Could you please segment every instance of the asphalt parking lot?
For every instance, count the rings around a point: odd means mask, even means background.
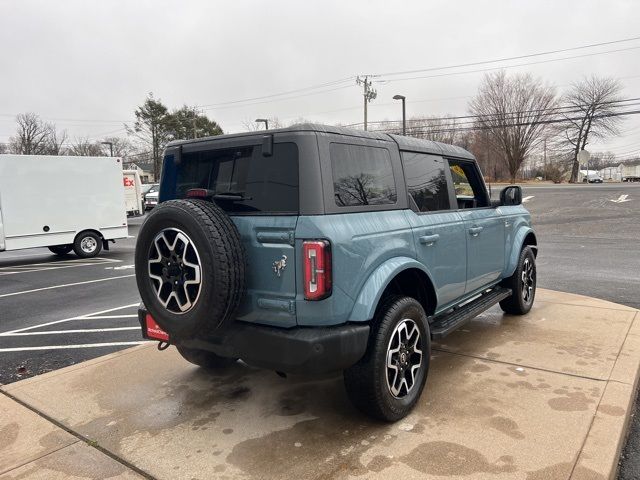
[[[136,236],[143,218],[130,218],[129,233],[133,238],[119,241],[96,259],[82,261],[73,255],[57,257],[44,248],[0,253],[0,383],[9,383],[142,343],[136,316],[136,306],[139,301],[134,275],[133,258]],[[595,184],[591,185],[544,185],[524,186],[523,193],[526,207],[531,211],[539,242],[538,273],[540,287],[587,295],[640,309],[640,184]],[[636,458],[640,445],[640,426],[635,421],[621,471],[621,479],[640,478],[640,458]],[[494,196],[500,187],[493,186]]]
[[[111,251],[103,251],[96,259],[82,260],[71,254],[61,257],[52,254],[46,249],[34,249],[0,253],[0,383],[8,383],[116,351],[142,342],[136,316],[136,307],[139,301],[134,275],[133,262],[135,238],[128,238],[111,245]],[[129,235],[135,237],[143,218],[137,217],[129,220]]]

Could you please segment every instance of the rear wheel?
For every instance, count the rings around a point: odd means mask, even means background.
[[[100,252],[102,248],[102,239],[97,233],[90,231],[78,233],[74,241],[73,249],[77,256],[84,258],[89,258],[97,256]]]
[[[504,312],[516,315],[522,315],[528,313],[531,309],[534,302],[537,282],[536,272],[535,257],[532,250],[529,246],[525,246],[520,253],[518,264],[513,275],[502,282],[503,286],[512,290],[512,295],[501,301],[500,306]]]
[[[427,318],[422,305],[413,298],[396,296],[387,299],[377,313],[373,323],[366,353],[359,362],[344,372],[344,380],[347,393],[353,404],[359,409],[370,416],[386,421],[396,421],[406,416],[412,409],[420,398],[428,373],[431,349],[430,334]]]
[[[48,249],[53,253],[57,255],[62,256],[67,254],[71,252],[73,248],[73,245],[58,245],[54,246],[49,246]]]
[[[211,370],[222,369],[230,366],[237,362],[237,358],[228,358],[219,356],[212,352],[198,349],[193,349],[181,346],[176,346],[177,350],[184,359],[191,363],[206,369]]]

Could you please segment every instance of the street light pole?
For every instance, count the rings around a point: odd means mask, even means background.
[[[110,151],[110,156],[113,157],[113,144],[112,142],[104,141],[106,142],[100,142],[102,143],[100,144],[109,145]]]
[[[395,100],[401,100],[402,102],[402,134],[406,136],[406,112],[405,103],[406,97],[402,95],[394,95],[393,98]]]
[[[267,130],[269,129],[268,124],[268,119],[256,119],[255,122],[258,123],[264,123],[265,125],[265,130]]]

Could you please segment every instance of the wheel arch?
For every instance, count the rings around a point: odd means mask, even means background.
[[[533,230],[529,227],[522,227],[517,232],[512,243],[513,247],[511,250],[504,277],[508,277],[512,275],[517,266],[520,253],[525,246],[531,247],[535,257],[537,257],[538,251],[538,247],[537,238]]]
[[[414,259],[407,257],[396,257],[386,261],[373,272],[359,293],[354,306],[348,320],[352,322],[360,322],[372,320],[382,300],[389,294],[400,294],[413,297],[421,303],[427,315],[432,315],[437,306],[437,293],[430,275],[424,265]]]

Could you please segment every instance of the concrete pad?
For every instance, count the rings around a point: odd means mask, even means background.
[[[562,304],[584,306],[596,308],[602,308],[629,311],[638,311],[634,308],[600,299],[570,293],[544,289],[538,289],[538,292],[542,292],[542,295],[536,297],[536,303],[541,302],[558,303]]]
[[[79,442],[42,457],[28,464],[10,471],[4,475],[0,475],[1,480],[25,479],[36,480],[95,479],[131,480],[144,478],[120,463],[82,442]]]
[[[20,405],[4,395],[0,393],[0,474],[25,464],[77,442],[77,438],[54,425],[30,410]]]
[[[637,311],[618,310],[545,302],[538,302],[527,316],[505,316],[499,308],[492,308],[440,342],[433,345],[436,349],[558,372],[606,380],[609,376]]]
[[[375,422],[357,412],[348,402],[340,376],[281,379],[271,372],[255,370],[241,363],[219,374],[207,373],[185,362],[173,348],[160,353],[152,344],[13,384],[2,388],[152,476],[159,478],[300,479],[386,478],[545,479],[604,479],[613,476],[636,385],[640,352],[640,332],[635,311],[542,301],[529,316],[515,318],[491,311],[450,337],[434,353],[426,388],[415,411],[402,421],[392,425]],[[539,299],[544,300],[547,292],[539,289]]]

